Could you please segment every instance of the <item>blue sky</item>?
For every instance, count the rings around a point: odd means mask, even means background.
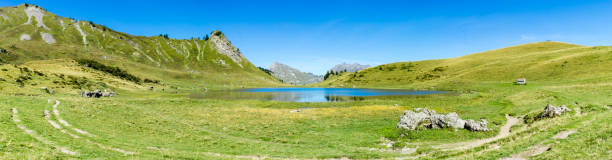
[[[250,61],[259,66],[268,66],[276,60],[304,71],[322,74],[336,64],[344,62],[376,65],[394,62],[447,58],[526,43],[550,40],[586,45],[612,45],[612,1],[591,0],[571,1],[558,0],[550,1],[539,0],[477,1],[396,1],[374,0],[370,1],[350,0],[314,0],[210,1],[186,0],[162,1],[158,0],[136,1],[93,0],[81,1],[46,0],[31,0],[27,1],[10,0],[0,2],[0,6],[11,6],[26,2],[39,5],[48,10],[61,16],[90,21],[107,26],[115,30],[136,35],[152,36],[167,33],[173,38],[201,37],[215,29],[222,30]]]

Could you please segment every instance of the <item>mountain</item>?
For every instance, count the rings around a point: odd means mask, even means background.
[[[286,83],[297,85],[302,85],[315,83],[319,82],[323,80],[322,76],[311,74],[313,73],[308,73],[302,72],[297,69],[291,67],[287,65],[279,63],[280,62],[275,62],[268,68],[273,72],[272,75]]]
[[[421,61],[391,63],[368,68],[354,73],[346,73],[339,76],[334,76],[319,84],[323,86],[344,86],[375,87],[379,86],[423,89],[442,88],[446,89],[469,88],[474,84],[506,82],[510,83],[519,78],[526,78],[528,82],[540,82],[553,83],[594,79],[610,79],[610,69],[612,65],[608,60],[612,59],[612,47],[602,46],[591,47],[558,42],[540,42],[526,44],[453,58]]]
[[[343,64],[338,64],[331,68],[331,71],[337,72],[341,72],[346,70],[348,72],[355,72],[372,66],[368,65],[362,65],[358,63],[351,64],[345,63],[341,63]]]
[[[237,86],[276,85],[275,79],[257,68],[246,59],[241,51],[230,42],[225,34],[220,31],[213,31],[207,38],[173,39],[165,35],[147,37],[131,35],[113,30],[105,26],[88,21],[79,21],[58,16],[45,10],[39,6],[25,4],[17,6],[0,8],[0,52],[0,63],[21,64],[39,60],[62,59],[90,59],[107,65],[121,68],[138,76],[146,77],[171,81],[182,81],[186,79],[210,86],[231,85]]]

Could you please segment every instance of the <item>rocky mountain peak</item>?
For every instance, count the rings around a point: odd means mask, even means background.
[[[347,70],[345,71],[349,72],[355,72],[372,66],[368,65],[362,65],[358,63],[349,64],[347,63],[343,63],[341,64],[335,65],[331,70],[335,72],[339,72]]]
[[[243,67],[240,63],[244,58],[243,54],[241,53],[239,49],[234,46],[233,45],[225,36],[221,31],[216,30],[211,33],[210,41],[215,44],[214,45],[216,48],[218,53],[221,54],[226,55],[240,66]]]
[[[284,64],[278,62],[274,62],[269,68],[273,73],[273,77],[274,76],[286,83],[300,85],[310,84],[319,82],[323,80],[323,77],[321,76],[310,73],[301,72],[300,70],[296,69]]]

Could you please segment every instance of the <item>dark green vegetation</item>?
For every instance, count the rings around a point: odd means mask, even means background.
[[[271,77],[273,72],[271,70],[261,67],[256,67],[259,69],[269,75],[270,75]]]
[[[208,39],[175,40],[170,38],[133,36],[111,30],[100,25],[63,18],[44,11],[43,22],[49,29],[37,26],[35,18],[27,25],[26,6],[22,6],[0,8],[0,14],[7,15],[8,19],[0,17],[0,47],[7,51],[0,54],[3,63],[0,67],[0,159],[250,159],[262,156],[276,158],[365,158],[482,159],[498,159],[523,152],[536,145],[550,145],[552,149],[530,158],[541,159],[610,159],[612,144],[611,112],[612,98],[612,47],[590,47],[554,42],[533,43],[455,58],[413,62],[401,62],[373,67],[354,73],[339,73],[316,86],[327,86],[453,90],[456,94],[416,96],[404,99],[369,99],[357,102],[305,103],[243,100],[234,101],[187,98],[192,93],[204,93],[209,89],[229,89],[279,85],[273,78],[251,64],[245,58],[222,54],[237,51],[221,32],[213,32]],[[493,131],[475,133],[463,130],[422,130],[406,133],[401,137],[395,126],[402,111],[418,107],[432,109],[440,113],[456,112],[464,119],[488,119]],[[495,136],[506,121],[505,113],[520,118],[538,114],[548,102],[555,105],[565,104],[574,111],[560,117],[543,119],[513,126],[508,136],[469,148],[458,147]],[[120,95],[110,98],[91,99],[79,97],[80,91],[96,89],[117,91]],[[393,149],[409,148],[415,151],[404,153],[386,148],[382,138],[394,140]],[[97,67],[87,67],[74,59],[92,59]],[[550,138],[563,131],[577,131],[564,139]],[[48,44],[41,36],[42,32],[51,34],[57,43]],[[517,78],[527,78],[529,85],[512,85]],[[144,79],[140,84],[120,76],[130,75]],[[55,100],[59,100],[57,116],[52,111]],[[44,92],[41,87],[53,89],[56,93],[51,95]],[[22,34],[30,34],[30,40],[20,40]],[[304,106],[301,112],[291,112]],[[66,127],[61,120],[71,124]],[[82,35],[77,27],[87,36]],[[85,131],[93,136],[78,131]]]
[[[108,73],[114,76],[116,76],[126,80],[131,81],[138,84],[141,82],[141,79],[124,71],[117,67],[108,66],[100,63],[96,61],[87,59],[81,59],[77,60],[78,63],[87,67],[93,68],[93,69]],[[151,80],[147,79],[148,84],[149,83],[154,82]]]

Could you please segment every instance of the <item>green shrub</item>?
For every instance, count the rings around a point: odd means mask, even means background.
[[[542,118],[542,114],[541,112],[539,113],[534,113],[528,114],[523,117],[523,120],[525,124],[531,124],[542,119],[543,117]]]
[[[159,80],[155,80],[147,79],[145,77],[144,82],[145,83],[153,83],[158,84],[159,82]]]
[[[414,71],[414,64],[410,63],[406,64],[401,64],[401,65],[400,69],[402,70],[406,70],[408,72]]]
[[[222,35],[222,32],[220,31],[215,31],[214,30],[213,35],[218,36]]]
[[[40,76],[47,76],[43,73],[35,70],[34,73]]]
[[[434,72],[442,72],[446,70],[446,67],[437,67],[432,70]]]
[[[271,77],[273,72],[271,70],[261,67],[256,67],[259,69],[269,75],[270,75]]]
[[[391,128],[385,128],[380,131],[380,134],[384,136],[386,138],[390,140],[398,140],[403,131],[401,129],[395,128]]]
[[[389,65],[385,68],[389,71],[393,71],[398,67],[394,65],[393,65]]]
[[[76,61],[80,64],[93,69],[108,73],[112,75],[126,80],[131,81],[140,85],[141,79],[135,76],[130,74],[123,70],[117,67],[109,66],[107,66],[96,61],[87,59],[80,59]]]

